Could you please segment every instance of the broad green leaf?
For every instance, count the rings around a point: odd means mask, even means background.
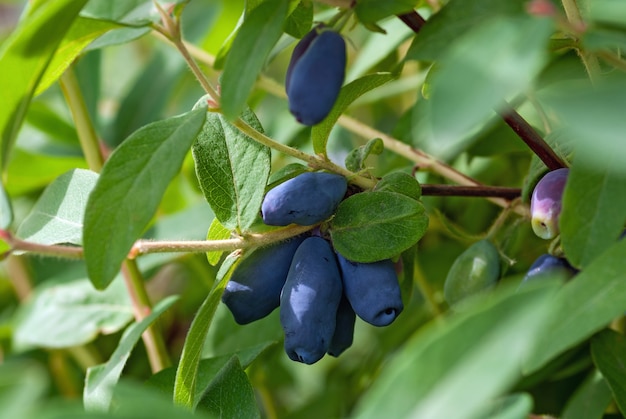
[[[133,309],[127,292],[121,277],[111,283],[105,291],[97,291],[86,277],[80,277],[69,280],[50,279],[36,289],[29,302],[20,309],[13,339],[14,348],[26,349],[38,346],[48,348],[66,348],[85,344],[95,339],[99,333],[108,334],[116,332],[126,325],[133,317]]]
[[[575,161],[569,173],[562,203],[562,210],[559,222],[563,249],[570,263],[580,269],[584,269],[598,256],[614,243],[622,232],[626,218],[626,173],[613,173],[606,167],[590,167],[582,162]]]
[[[370,140],[364,145],[353,150],[345,157],[345,166],[349,171],[357,172],[363,169],[365,161],[370,154],[379,155],[384,151],[384,144],[381,138],[375,138]]]
[[[76,169],[62,175],[49,185],[39,199],[29,214],[20,225],[17,232],[17,236],[25,240],[41,244],[55,244],[68,243],[82,245],[82,234],[84,213],[87,200],[97,181],[98,177],[96,173],[82,169]]]
[[[193,320],[186,337],[175,378],[173,399],[176,404],[189,408],[193,408],[199,399],[197,384],[201,356],[209,328],[225,287],[239,259],[235,252],[226,258],[217,275],[217,281],[200,307]]]
[[[450,0],[440,11],[432,16],[420,31],[407,54],[407,59],[412,59],[430,61],[438,60],[456,40],[463,36],[466,32],[482,24],[491,18],[501,16],[518,16],[526,14],[525,9],[527,0]]]
[[[413,175],[403,172],[398,171],[389,173],[382,177],[375,186],[374,191],[386,191],[399,193],[401,194],[417,200],[421,197],[421,187]]]
[[[227,239],[231,237],[231,230],[226,228],[215,218],[212,222],[209,228],[207,235],[207,240],[222,240]],[[212,251],[207,253],[207,258],[209,263],[214,266],[220,261],[221,255],[225,252],[221,251]]]
[[[46,90],[49,86],[55,82],[87,46],[94,40],[110,30],[118,28],[118,25],[111,22],[101,21],[79,17],[74,21],[69,30],[65,35],[47,68],[37,88],[35,95],[39,94]]]
[[[21,21],[18,26],[0,48],[0,92],[2,92],[2,111],[0,117],[1,144],[0,149],[0,167],[5,167],[8,160],[8,156],[24,118],[31,99],[49,63],[66,33],[69,29],[86,0],[59,0],[45,2]]]
[[[591,345],[591,351],[595,365],[605,378],[613,394],[614,399],[622,414],[626,414],[626,338],[623,334],[607,329],[596,335],[592,338]]]
[[[313,16],[314,12],[313,3],[308,1],[295,0],[291,0],[288,15],[285,21],[285,33],[286,33],[296,38],[301,38],[310,31],[313,23]]]
[[[198,406],[200,409],[205,410],[218,417],[247,418],[260,418],[260,412],[257,406],[253,388],[236,355],[233,355],[204,392]]]
[[[514,19],[510,18],[491,19],[478,25],[454,43],[447,54],[443,57],[437,70],[433,75],[430,90],[430,98],[423,107],[417,107],[414,113],[414,123],[420,122],[418,129],[424,138],[421,147],[440,158],[447,159],[457,154],[459,150],[467,146],[468,137],[487,122],[494,115],[494,108],[501,108],[503,100],[509,100],[523,92],[529,87],[542,68],[546,60],[546,45],[552,30],[550,21],[526,17]]]
[[[354,9],[358,19],[364,23],[373,23],[384,18],[394,15],[406,13],[412,11],[416,6],[418,2],[417,0],[387,0],[383,1],[375,0],[358,0]]]
[[[124,28],[115,29],[108,32],[99,37],[86,47],[86,50],[90,51],[107,47],[109,46],[127,43],[137,39],[151,32],[150,27],[122,27]]]
[[[110,359],[105,363],[88,368],[85,380],[85,385],[83,391],[83,402],[86,409],[91,410],[108,411],[113,395],[113,390],[119,380],[123,369],[133,349],[141,338],[142,333],[179,299],[177,296],[171,296],[157,303],[148,315],[138,323],[134,323],[126,329]]]
[[[431,324],[406,343],[386,366],[368,391],[362,396],[353,416],[357,418],[446,418],[465,419],[485,417],[478,415],[491,405],[493,398],[503,394],[521,377],[521,362],[532,350],[537,340],[542,334],[549,311],[553,286],[515,293],[510,287],[502,289],[486,298],[476,299],[466,311],[459,312],[440,322]]]
[[[268,185],[266,187],[266,191],[270,190],[277,186],[277,185],[308,171],[307,167],[299,163],[291,163],[285,166],[284,166],[277,171],[271,174],[268,181]]]
[[[602,81],[593,86],[587,82],[574,81],[558,83],[540,92],[538,96],[548,111],[558,119],[564,132],[572,141],[576,154],[577,160],[593,166],[602,171],[607,170],[622,174],[626,173],[626,167],[623,163],[626,159],[626,144],[623,140],[623,134],[626,130],[626,119],[621,111],[621,98],[626,95],[626,78],[621,74]]]
[[[326,155],[326,146],[332,129],[341,115],[348,107],[353,102],[362,95],[394,79],[394,75],[390,73],[378,73],[365,76],[353,81],[342,88],[336,101],[329,114],[318,124],[314,125],[311,131],[311,136],[315,153]]]
[[[623,315],[626,304],[626,289],[623,285],[626,277],[626,239],[615,244],[597,258],[565,285],[557,294],[553,300],[551,314],[547,322],[548,332],[539,342],[538,346],[531,356],[525,361],[524,369],[528,372],[533,372],[561,353],[586,339],[609,324],[614,318]]]
[[[186,114],[149,124],[135,132],[119,146],[109,158],[103,168],[98,181],[88,201],[85,215],[83,237],[85,258],[90,279],[97,288],[105,288],[117,273],[133,244],[141,235],[152,218],[171,179],[179,172],[185,156],[201,128],[206,116],[206,109],[197,109]]]
[[[238,117],[246,105],[247,100],[257,78],[262,69],[269,54],[282,33],[282,27],[287,11],[287,0],[267,0],[257,7],[247,16],[234,39],[224,65],[224,69],[221,81],[221,106],[225,116],[229,120],[233,120]]]
[[[582,43],[586,51],[607,52],[606,49],[622,49],[626,48],[626,34],[624,30],[601,28],[590,28],[590,30],[586,31],[582,38]]]
[[[333,244],[336,250],[348,259],[357,262],[373,262],[394,257],[414,244],[425,234],[428,224],[428,218],[421,203],[400,193],[380,191],[382,192],[365,192],[353,195],[340,203],[334,218],[330,222],[330,232]]]
[[[47,139],[69,150],[76,150],[77,153],[82,153],[76,129],[70,119],[61,114],[49,103],[42,100],[34,100],[31,104],[27,113],[24,127],[21,133],[20,137],[31,127],[46,134]]]
[[[579,387],[568,401],[561,415],[561,419],[603,419],[605,411],[612,399],[611,390],[602,374],[595,369]]]
[[[228,229],[238,229],[245,231],[253,224],[258,215],[263,198],[264,190],[270,172],[270,149],[249,138],[228,122],[222,115],[210,112],[192,148],[196,169],[196,173],[203,193],[221,224]],[[243,119],[254,128],[262,132],[262,127],[253,112],[248,110],[243,114]]]

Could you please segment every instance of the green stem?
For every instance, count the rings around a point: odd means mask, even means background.
[[[135,260],[127,259],[124,263],[122,271],[131,300],[133,307],[136,321],[139,322],[151,313],[152,308],[145,286],[145,282]],[[155,322],[144,332],[142,336],[147,352],[153,374],[170,366],[171,362],[162,336],[158,329],[158,322]]]
[[[577,32],[582,33],[585,29],[585,23],[580,12],[580,10],[576,0],[562,0],[563,7],[565,11],[567,18],[573,29]],[[579,47],[577,50],[579,56],[587,72],[592,83],[596,83],[601,74],[601,69],[597,57],[592,53],[585,52]]]
[[[440,305],[431,286],[427,280],[425,276],[419,267],[419,262],[414,263],[414,272],[413,277],[416,284],[422,295],[430,306],[433,313],[436,317],[442,314],[444,310]]]
[[[92,171],[99,172],[103,165],[104,160],[100,151],[99,141],[94,128],[77,79],[71,66],[60,76],[60,85],[74,120],[79,140],[86,160],[89,167]]]

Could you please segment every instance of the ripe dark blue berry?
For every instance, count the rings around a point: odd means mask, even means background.
[[[320,172],[307,172],[288,180],[269,191],[264,198],[262,205],[262,215],[265,225],[284,226],[294,223],[301,225],[312,225],[328,219],[334,212],[347,190],[347,181],[343,176]]]
[[[284,242],[257,249],[242,260],[233,273],[222,295],[222,300],[232,313],[236,322],[240,324],[246,324],[266,316],[279,306],[281,291],[286,280],[293,257],[298,247],[306,237],[300,236]]]
[[[315,38],[319,35],[320,29],[324,27],[324,25],[320,24],[307,33],[296,45],[292,53],[288,67],[286,72],[285,83],[285,89],[288,90],[290,85],[291,75],[293,71],[295,65],[306,51]]]
[[[313,236],[304,240],[295,253],[280,299],[280,320],[285,336],[284,348],[290,359],[307,364],[312,364],[321,359],[328,350],[335,331],[337,309],[342,295],[342,286],[341,279],[335,256],[328,242],[320,237]]]
[[[331,340],[330,345],[327,353],[332,356],[337,357],[352,345],[355,325],[356,315],[345,294],[343,294],[337,310],[335,331]]]
[[[356,314],[365,321],[375,326],[386,326],[393,322],[403,309],[403,305],[397,276],[392,260],[387,260],[371,263],[358,263],[350,261],[338,254],[338,259],[344,287],[344,292]]]
[[[543,254],[536,259],[533,263],[523,279],[523,283],[528,281],[546,278],[556,278],[564,280],[568,280],[578,273],[578,270],[571,266],[568,261],[564,258],[557,257],[549,254]]]
[[[561,210],[563,193],[569,172],[568,168],[561,168],[547,173],[537,184],[533,191],[531,199],[531,221],[532,229],[538,237],[545,239],[551,239],[555,237],[559,234],[559,218]]]
[[[308,38],[302,41],[304,52],[293,60],[292,68],[288,75],[287,80],[288,85],[286,90],[289,103],[289,109],[299,122],[306,125],[314,125],[322,121],[331,110],[338,96],[345,77],[346,55],[346,49],[345,42],[341,35],[331,30],[324,30],[316,36],[312,35],[312,40]]]

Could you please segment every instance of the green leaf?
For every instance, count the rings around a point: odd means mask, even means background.
[[[548,112],[553,113],[560,123],[565,135],[571,138],[576,154],[577,161],[584,162],[602,171],[607,170],[622,174],[626,173],[626,167],[623,163],[626,158],[626,144],[623,140],[623,134],[626,130],[626,119],[621,111],[621,98],[626,96],[626,78],[621,74],[592,86],[587,82],[574,81],[558,83],[551,87],[543,90],[538,96]]]
[[[116,22],[122,24],[132,26],[145,26],[159,19],[159,15],[153,5],[153,2],[148,0],[90,0],[81,12],[81,16],[93,19]]]
[[[196,384],[196,393],[201,394],[207,388],[212,385],[214,380],[233,356],[236,355],[241,365],[245,370],[258,356],[276,342],[265,342],[260,344],[229,354],[202,359],[199,363]],[[158,372],[149,378],[147,384],[160,390],[169,397],[172,395],[176,376],[176,367],[170,367]],[[195,404],[199,403],[198,399]]]
[[[478,416],[488,419],[523,419],[528,418],[532,411],[533,405],[533,399],[528,393],[517,393],[502,397],[494,401],[490,407],[486,410],[485,414]]]
[[[611,24],[624,27],[626,26],[626,4],[619,0],[595,0],[589,3],[589,7],[588,18],[594,21]]]
[[[170,181],[180,170],[185,156],[200,130],[207,114],[204,109],[197,109],[181,116],[174,117],[147,125],[134,133],[117,148],[104,165],[99,179],[88,201],[85,215],[83,237],[85,258],[90,278],[95,286],[101,289],[107,286],[116,274],[136,239],[140,237],[153,216]]]
[[[97,291],[86,277],[80,276],[73,279],[50,279],[37,288],[27,304],[21,308],[15,328],[14,339],[15,348],[26,349],[36,346],[48,348],[66,348],[85,344],[95,339],[99,333],[108,334],[118,331],[133,318],[133,309],[127,292],[121,277],[111,283],[105,291]]]
[[[257,7],[246,17],[233,42],[225,62],[221,83],[221,107],[228,121],[237,118],[245,107],[248,97],[254,86],[255,82],[265,63],[266,59],[282,33],[283,22],[287,13],[287,0],[267,0]]]
[[[69,29],[86,0],[60,0],[45,2],[23,19],[18,26],[0,48],[0,92],[2,92],[2,104],[3,110],[0,114],[0,131],[2,136],[0,150],[0,167],[5,167],[8,160],[8,156],[24,118],[31,99],[41,78],[64,36]]]
[[[296,0],[295,3],[295,7],[293,7],[294,1],[292,0],[290,5],[290,9],[285,22],[285,33],[286,33],[296,38],[301,38],[310,31],[313,23],[313,15],[314,13],[313,2]]]
[[[383,1],[375,0],[358,0],[354,9],[359,20],[363,23],[373,23],[384,18],[394,15],[406,13],[412,11],[416,6],[418,2],[417,0],[387,0]]]
[[[3,183],[4,182],[0,181],[0,229],[8,229],[13,221],[13,211],[10,198],[7,193]]]
[[[421,203],[404,195],[392,192],[366,192],[353,195],[340,203],[334,218],[330,222],[330,233],[334,247],[342,255],[351,261],[368,263],[391,258],[412,246],[425,234],[428,224],[428,218]]]
[[[0,365],[0,410],[3,418],[27,418],[34,417],[33,413],[34,407],[47,395],[50,378],[48,373],[41,364],[32,360],[28,361],[24,359],[17,361],[8,359]]]
[[[288,180],[308,171],[307,167],[299,163],[290,163],[270,175],[267,186],[266,186],[265,190],[268,191],[272,189],[278,185]]]
[[[539,341],[536,349],[533,353],[525,362],[524,368],[526,372],[533,372],[561,353],[586,339],[594,333],[602,329],[616,317],[623,315],[626,304],[626,289],[623,285],[626,268],[626,239],[615,244],[591,263],[562,288],[552,301],[552,312],[548,320],[548,333]]]
[[[396,192],[416,200],[420,198],[422,193],[420,185],[414,176],[404,172],[396,171],[387,174],[380,179],[374,188],[374,191],[381,191]]]
[[[346,168],[351,171],[357,172],[363,169],[365,161],[370,154],[380,155],[384,150],[384,144],[381,138],[375,138],[370,140],[364,145],[353,150],[346,156],[345,163]]]
[[[314,125],[311,131],[311,136],[315,153],[326,155],[326,147],[330,133],[336,122],[349,105],[363,94],[380,86],[394,79],[394,75],[390,73],[378,73],[365,76],[353,81],[342,88],[336,101],[329,114],[318,124]]]
[[[570,170],[562,202],[562,210],[559,222],[563,249],[570,263],[580,269],[585,268],[616,241],[621,233],[626,219],[626,174],[612,172],[606,167],[589,167],[581,162],[575,161]]]
[[[174,386],[174,403],[191,409],[197,404],[198,396],[198,390],[197,386],[200,361],[202,352],[209,328],[225,287],[239,259],[237,254],[233,253],[226,258],[217,275],[217,281],[200,307],[192,322],[186,337],[176,374]]]
[[[461,38],[465,33],[494,17],[503,16],[518,16],[526,14],[526,0],[450,0],[442,9],[428,20],[428,24],[423,26],[407,54],[407,59],[412,59],[428,61],[434,61],[439,59],[457,39]]]
[[[607,329],[596,335],[592,338],[591,345],[591,352],[595,364],[604,377],[613,394],[616,403],[622,414],[626,414],[626,336],[609,329]]]
[[[215,218],[212,222],[209,228],[207,235],[207,240],[223,240],[231,238],[231,230],[226,228]],[[212,251],[207,253],[207,259],[210,264],[214,266],[220,261],[221,255],[225,252],[221,251]]]
[[[224,227],[231,230],[238,229],[245,231],[253,224],[258,215],[263,198],[264,190],[270,171],[270,149],[249,138],[228,122],[222,115],[209,112],[203,127],[192,149],[196,167],[196,173],[203,193],[218,219]],[[254,128],[263,133],[261,125],[252,111],[248,110],[243,114],[243,119]]]
[[[83,391],[83,401],[84,405],[87,410],[94,410],[107,411],[110,406],[113,395],[113,390],[119,380],[123,369],[133,349],[141,338],[142,333],[168,309],[178,300],[178,296],[171,296],[157,303],[148,315],[138,323],[134,323],[126,329],[110,359],[106,363],[94,366],[88,368]]]
[[[529,87],[542,68],[546,60],[546,44],[552,30],[551,21],[527,18],[492,19],[482,23],[467,33],[452,46],[448,54],[443,57],[437,70],[432,76],[432,83],[430,87],[430,98],[423,107],[416,107],[414,114],[414,123],[420,122],[418,128],[424,137],[422,147],[432,154],[444,159],[449,159],[467,146],[468,137],[487,122],[494,115],[494,109],[501,107],[504,100],[509,100],[523,92]]]
[[[49,86],[56,82],[63,73],[90,43],[108,31],[120,27],[114,23],[77,17],[65,35],[47,68],[37,88],[35,95],[39,94],[46,90]]]
[[[434,323],[417,334],[400,349],[386,366],[368,391],[362,396],[353,416],[360,419],[389,417],[400,418],[475,418],[491,404],[493,398],[504,393],[521,377],[520,366],[522,359],[531,352],[537,339],[541,336],[549,311],[553,287],[542,288],[516,294],[513,289],[505,287],[489,297],[477,300],[464,311]]]
[[[260,418],[260,412],[257,406],[254,391],[247,376],[242,367],[237,356],[233,355],[213,380],[202,396],[200,401],[198,407],[211,413],[217,417],[246,418]]]
[[[31,211],[18,228],[16,235],[25,240],[45,245],[67,243],[82,245],[82,238],[83,221],[85,210],[85,205],[91,192],[95,186],[99,175],[88,170],[76,169],[62,175],[48,186]]]
[[[611,390],[603,376],[595,369],[576,390],[572,397],[568,401],[561,415],[561,419],[603,419],[605,411],[609,405],[612,399]]]

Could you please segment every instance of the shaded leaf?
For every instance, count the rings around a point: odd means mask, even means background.
[[[270,149],[247,137],[225,119],[222,115],[209,112],[202,128],[192,149],[197,175],[203,194],[213,210],[216,217],[225,228],[246,231],[254,222],[258,216],[263,198],[264,190],[270,172]],[[262,133],[262,127],[252,111],[247,110],[243,116],[244,121]]]
[[[181,116],[174,117],[147,125],[134,133],[116,149],[104,165],[99,179],[87,203],[83,232],[84,252],[90,279],[97,288],[105,288],[117,273],[133,244],[141,235],[153,216],[170,181],[179,171],[185,156],[204,122],[206,113],[205,109],[197,109]]]
[[[387,0],[383,1],[373,0],[358,0],[354,9],[359,20],[364,23],[373,23],[384,18],[394,15],[406,13],[412,10],[417,5],[418,1],[414,0]]]
[[[352,150],[347,156],[345,160],[345,165],[347,169],[354,172],[358,172],[364,168],[364,162],[370,154],[380,155],[384,149],[384,144],[381,138],[375,138],[370,140],[364,145]]]
[[[334,217],[330,222],[330,232],[333,244],[336,250],[347,259],[357,262],[373,262],[393,257],[415,244],[424,234],[428,225],[428,218],[421,203],[404,195],[393,192],[380,191],[382,192],[365,192],[354,195],[341,202]]]
[[[314,11],[313,2],[296,0],[295,3],[295,7],[291,5],[285,22],[285,33],[286,33],[296,38],[301,38],[309,32],[313,23],[313,17]],[[291,4],[295,2],[292,0]]]
[[[421,197],[421,187],[415,177],[407,173],[398,171],[389,173],[382,177],[375,186],[374,191],[386,191],[399,193],[414,199],[417,200]]]
[[[175,296],[171,296],[157,303],[148,315],[138,323],[134,323],[127,328],[121,338],[116,349],[107,363],[94,366],[88,368],[83,391],[83,402],[87,410],[95,410],[108,411],[113,395],[113,391],[121,375],[123,369],[133,349],[141,338],[142,333],[168,309],[179,299]]]
[[[76,169],[62,175],[49,185],[39,199],[29,214],[20,225],[16,235],[22,239],[41,244],[54,244],[69,243],[78,245],[82,244],[83,219],[87,200],[98,179],[98,174],[87,170]]]

